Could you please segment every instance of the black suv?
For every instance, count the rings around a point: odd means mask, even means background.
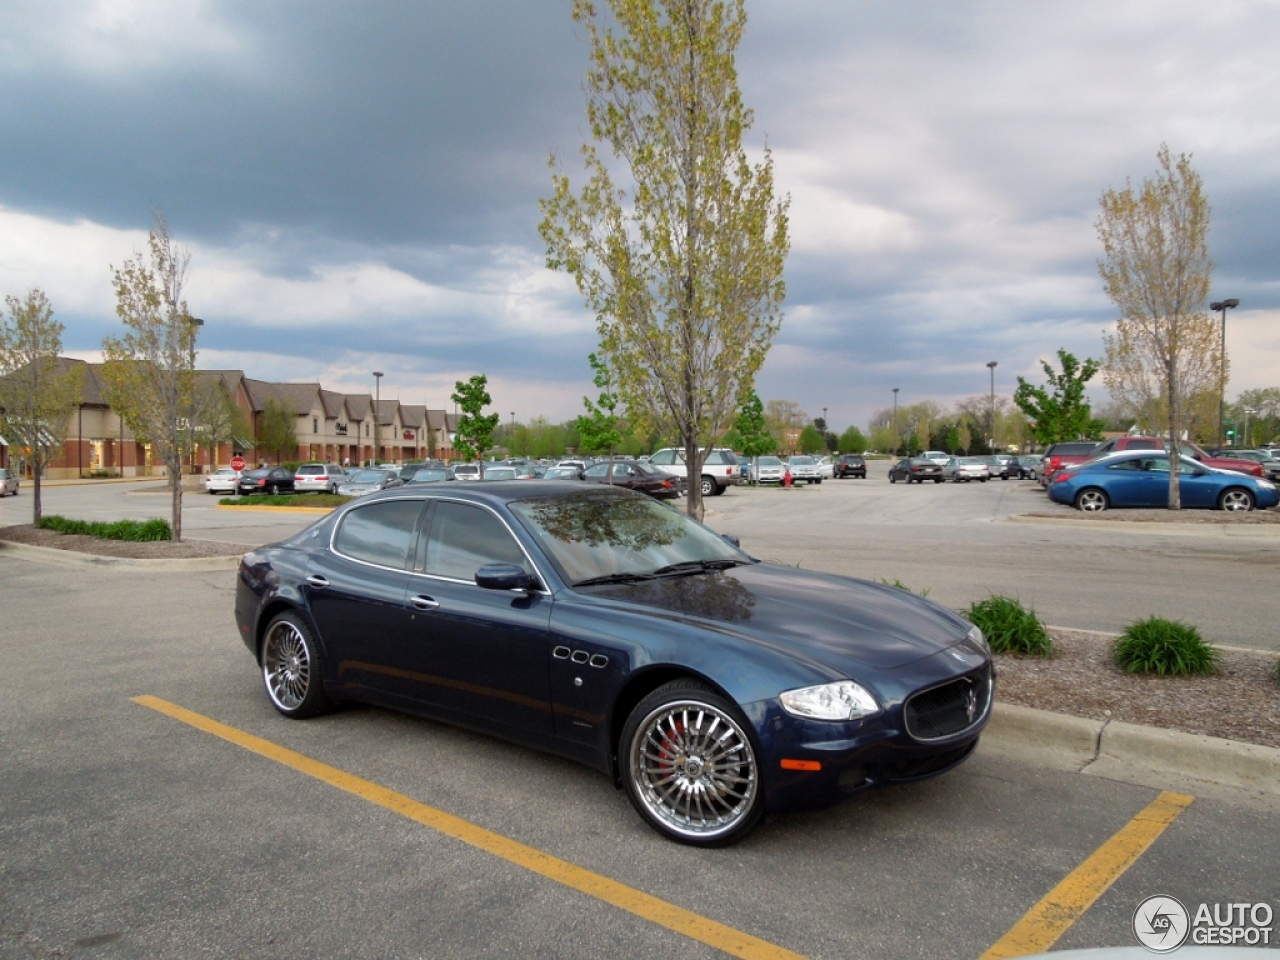
[[[864,458],[860,455],[854,454],[846,454],[840,456],[833,469],[833,477],[840,479],[851,477],[866,479],[866,466]]]

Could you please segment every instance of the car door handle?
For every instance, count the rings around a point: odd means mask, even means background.
[[[316,575],[311,575],[306,578],[307,583],[318,588],[324,588],[329,586],[329,581],[322,576]]]
[[[416,608],[422,610],[432,610],[437,608],[441,605],[436,601],[429,597],[419,595],[411,598],[410,602]]]

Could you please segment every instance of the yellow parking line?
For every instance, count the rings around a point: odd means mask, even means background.
[[[366,800],[569,887],[743,960],[806,960],[802,956],[629,887],[608,878],[495,833],[379,785],[161,699],[146,695],[135,697],[133,701]]]
[[[981,956],[980,960],[1000,960],[1048,951],[1073,923],[1142,855],[1193,800],[1192,796],[1163,792],[1158,797],[1065,878],[1037,904],[1007,933]]]

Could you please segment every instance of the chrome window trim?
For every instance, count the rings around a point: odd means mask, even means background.
[[[419,511],[423,509],[427,498],[395,498],[394,500],[358,503],[347,508],[333,525],[328,546],[331,553],[345,560],[377,569],[403,573],[413,573],[405,566],[396,568],[363,560],[347,554],[337,549],[336,544],[336,538],[348,515],[356,510],[366,507],[371,507],[383,502],[403,502],[407,500],[412,500],[419,503]],[[421,519],[421,515],[415,525],[413,537],[415,542]],[[406,554],[406,565],[411,558]]]
[[[513,529],[503,516],[487,504],[451,497],[440,496],[427,498],[434,503],[445,502],[457,503],[486,510],[496,517],[519,547],[539,581],[544,587],[532,592],[538,595],[551,596],[551,592],[546,586],[549,582]],[[466,580],[428,573],[424,571],[408,570],[412,576],[453,583],[466,584],[481,590],[487,589],[478,586],[473,580]],[[516,590],[506,592],[525,593],[528,591]]]

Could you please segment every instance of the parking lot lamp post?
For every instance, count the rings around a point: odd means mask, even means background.
[[[384,374],[380,371],[374,371],[375,383],[374,433],[374,449],[372,466],[376,466],[380,460],[380,380]]]
[[[988,447],[990,451],[994,452],[995,439],[994,434],[994,417],[995,413],[994,394],[994,371],[999,362],[990,360],[987,364],[990,371],[990,397],[988,441]]]
[[[192,375],[192,390],[190,406],[190,418],[187,423],[191,446],[190,459],[191,471],[194,475],[196,464],[196,449],[194,437],[195,426],[194,421],[196,410],[195,383],[195,345],[198,328],[204,326],[204,319],[195,317],[188,317],[192,326],[189,355],[190,368]],[[214,458],[216,464],[216,450]]]
[[[897,456],[898,446],[897,413],[899,387],[892,388],[893,396],[893,405],[892,426],[894,437],[894,447],[892,452],[893,456]]]
[[[1218,442],[1220,447],[1225,445],[1225,394],[1226,372],[1225,328],[1226,310],[1239,306],[1239,300],[1234,298],[1210,303],[1210,309],[1221,313],[1220,381],[1219,427]]]

